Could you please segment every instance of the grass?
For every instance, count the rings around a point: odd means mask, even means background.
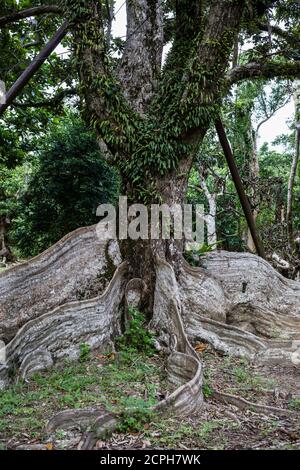
[[[225,444],[223,433],[224,429],[230,429],[236,425],[227,419],[213,419],[205,420],[202,415],[195,419],[187,419],[179,421],[172,416],[166,417],[162,420],[157,417],[143,433],[143,438],[149,439],[153,448],[168,448],[172,449],[185,448],[209,448],[222,449]],[[184,448],[182,446],[184,442]]]
[[[229,356],[225,356],[222,364],[220,368],[227,380],[227,392],[230,393],[237,394],[246,398],[250,398],[255,399],[255,394],[265,390],[273,390],[277,383],[275,379],[264,377],[256,372],[248,361],[244,359],[236,358]]]
[[[211,354],[204,354],[204,393],[208,406],[189,416],[178,418],[172,413],[161,415],[152,412],[150,407],[170,391],[165,379],[164,362],[162,356],[153,353],[148,335],[142,335],[145,340],[147,355],[139,343],[139,351],[127,346],[128,335],[120,343],[121,351],[117,354],[93,354],[85,344],[81,346],[81,355],[78,363],[66,362],[46,373],[34,375],[27,383],[21,383],[0,392],[0,448],[12,439],[13,443],[33,442],[44,443],[49,442],[49,437],[45,435],[44,430],[48,419],[58,412],[70,408],[94,407],[103,405],[108,409],[119,413],[120,422],[116,431],[111,438],[107,437],[100,444],[106,448],[127,448],[128,443],[135,448],[142,448],[145,444],[147,448],[179,449],[216,449],[249,448],[256,443],[264,448],[296,448],[288,435],[281,432],[282,423],[272,416],[262,418],[259,414],[242,411],[210,400],[212,388],[220,389],[253,400],[272,399],[273,395],[264,393],[266,389],[274,387],[274,380],[258,374],[258,369],[244,360],[225,356],[221,357]],[[57,430],[49,443],[57,448],[67,448],[69,440],[75,437],[67,431]],[[289,426],[291,433],[295,433],[297,418],[296,411],[300,409],[300,397],[297,396],[284,405],[295,411],[292,422],[283,426]],[[135,321],[130,330],[133,335],[135,327]]]
[[[28,383],[20,383],[0,392],[0,433],[2,438],[19,437],[24,433],[32,437],[43,439],[43,430],[47,421],[53,414],[68,408],[79,408],[90,407],[102,404],[121,413],[127,408],[139,409],[141,414],[141,401],[147,405],[155,403],[157,394],[161,389],[164,376],[161,369],[161,360],[157,357],[150,358],[139,353],[132,353],[121,352],[118,356],[112,355],[103,355],[93,356],[84,354],[84,358],[79,363],[73,364],[67,362],[47,373],[34,375]]]
[[[69,408],[81,408],[99,405],[105,405],[106,409],[119,413],[120,419],[119,431],[133,430],[137,431],[153,418],[153,413],[149,408],[157,402],[157,394],[161,388],[164,376],[161,371],[161,360],[157,357],[151,360],[155,353],[152,334],[146,329],[144,315],[136,309],[129,309],[129,320],[124,335],[117,339],[119,353],[92,355],[89,346],[84,343],[80,344],[80,355],[78,363],[65,363],[59,367],[54,368],[50,373],[38,374],[32,377],[29,383],[20,383],[0,393],[0,433],[6,437],[12,436],[17,437],[24,431],[31,437],[38,436],[42,438],[43,430],[48,419],[57,412]]]
[[[288,405],[290,409],[299,411],[300,409],[300,397],[297,397],[295,398],[291,400],[290,400]]]

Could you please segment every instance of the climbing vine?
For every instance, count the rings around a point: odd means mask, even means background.
[[[88,2],[83,0],[64,0],[75,42],[75,58],[80,75],[82,92],[85,98],[89,123],[112,152],[114,160],[128,186],[134,189],[135,195],[145,202],[156,199],[156,180],[167,174],[175,172],[180,160],[190,155],[198,144],[199,139],[190,137],[196,129],[206,129],[219,113],[223,88],[223,77],[236,32],[236,28],[242,9],[238,4],[232,8],[230,22],[233,26],[216,25],[208,25],[208,31],[203,32],[199,2],[193,1],[180,2],[174,35],[174,46],[160,77],[157,92],[143,117],[133,110],[123,94],[122,85],[117,78],[115,62],[109,55],[105,34],[105,8],[101,1]],[[223,17],[228,14],[222,10]]]

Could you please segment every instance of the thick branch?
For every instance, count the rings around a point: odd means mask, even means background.
[[[0,104],[0,115],[4,113],[7,108],[14,100],[26,85],[31,78],[47,59],[60,42],[65,35],[66,35],[68,26],[67,22],[64,22],[62,26],[58,30],[48,43],[23,72],[10,89],[7,93],[5,97],[5,102],[2,104]]]
[[[258,26],[260,30],[268,32],[273,33],[277,36],[283,39],[289,44],[295,47],[299,47],[300,43],[300,39],[288,32],[280,28],[279,26],[275,25],[270,25],[260,22],[258,22]]]
[[[103,139],[109,149],[113,153],[130,154],[133,137],[137,131],[135,123],[139,120],[138,116],[125,98],[121,85],[112,70],[108,54],[108,48],[104,28],[103,11],[100,2],[94,0],[85,3],[85,8],[76,8],[76,2],[67,1],[67,12],[70,19],[70,28],[74,36],[75,54],[80,80],[88,111],[90,124],[96,129],[101,139]]]
[[[0,27],[6,26],[7,24],[18,21],[25,18],[46,14],[62,14],[62,10],[59,6],[55,5],[43,5],[45,6],[40,6],[22,10],[21,11],[15,12],[0,18]]]
[[[300,61],[282,63],[273,61],[268,61],[270,62],[260,63],[250,62],[250,63],[236,67],[228,72],[227,76],[228,86],[241,81],[249,79],[261,79],[284,78],[295,78],[300,77]]]
[[[222,96],[222,82],[234,43],[240,27],[240,23],[244,8],[244,2],[222,2],[214,1],[211,6],[207,23],[203,36],[196,50],[196,55],[191,59],[190,70],[183,78],[183,92],[179,106],[184,113],[185,129],[182,136],[187,142],[198,144],[201,137],[203,128],[207,128],[216,110],[216,105]]]

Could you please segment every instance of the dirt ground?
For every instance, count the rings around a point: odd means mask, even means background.
[[[204,384],[205,404],[199,412],[184,418],[177,418],[172,415],[163,417],[154,415],[145,423],[138,425],[133,430],[127,429],[114,432],[108,439],[99,439],[96,445],[96,449],[218,449],[222,450],[243,449],[300,449],[300,367],[269,366],[259,366],[243,360],[219,354],[206,347],[202,353],[205,380]],[[170,392],[165,378],[164,365],[164,358],[158,355],[151,357],[142,357],[136,354],[128,355],[121,360],[113,355],[107,356],[97,353],[76,365],[66,364],[47,373],[33,377],[28,383],[20,384],[0,393],[0,445],[2,449],[76,449],[82,436],[82,429],[57,430],[55,434],[50,436],[45,434],[45,424],[52,415],[64,409],[103,406],[127,406],[134,400],[146,401],[150,404],[162,398]],[[214,398],[212,390],[221,391],[250,401],[290,411],[286,416],[278,416],[271,412],[258,413],[249,407],[242,409],[231,404],[225,404]]]

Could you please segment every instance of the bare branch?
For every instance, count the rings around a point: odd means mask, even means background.
[[[0,18],[0,27],[6,26],[6,25],[29,17],[41,15],[46,14],[58,14],[58,15],[62,14],[62,10],[59,6],[55,5],[42,5],[44,6],[40,6],[22,10],[17,12],[15,12]]]
[[[289,32],[286,31],[280,28],[279,26],[275,25],[271,25],[260,22],[257,23],[257,24],[259,28],[260,29],[267,32],[272,34],[272,33],[279,37],[283,39],[289,44],[295,47],[299,47],[300,43],[300,38],[298,38]]]
[[[285,106],[287,105],[291,98],[291,97],[290,93],[282,104],[274,108],[270,113],[266,112],[265,111],[265,115],[266,117],[260,121],[257,125],[255,130],[255,134],[258,135],[258,133],[262,125],[264,124],[269,120],[281,109]]]

